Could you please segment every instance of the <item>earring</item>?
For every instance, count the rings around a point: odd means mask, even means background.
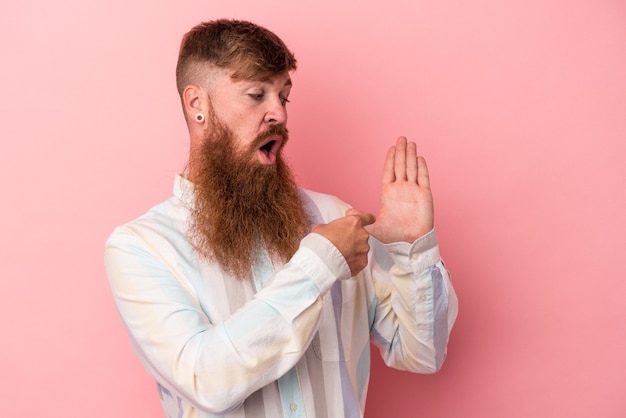
[[[204,114],[200,112],[199,112],[195,114],[195,120],[200,123],[204,122],[205,118]]]

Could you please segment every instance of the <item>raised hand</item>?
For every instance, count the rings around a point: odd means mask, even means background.
[[[370,234],[383,243],[387,243],[403,241],[412,242],[432,230],[434,225],[434,219],[433,200],[429,180],[428,170],[425,159],[417,155],[415,142],[407,142],[406,137],[399,137],[395,145],[388,150],[383,172],[381,206],[376,222],[366,228]]]
[[[311,231],[324,236],[334,244],[344,257],[350,268],[352,276],[356,275],[367,265],[368,261],[367,257],[370,249],[368,242],[369,234],[364,227],[373,223],[375,219],[373,215],[359,212],[355,209],[350,209],[346,212],[346,216],[336,219],[326,224],[320,224],[315,226]]]

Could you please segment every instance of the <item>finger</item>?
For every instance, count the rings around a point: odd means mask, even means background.
[[[355,208],[351,207],[352,208],[348,208],[345,213],[346,216],[357,215],[357,216],[363,213],[359,210]]]
[[[418,170],[417,181],[418,185],[423,186],[429,188],[430,184],[428,168],[424,157],[417,157],[417,164]]]
[[[373,224],[376,220],[375,216],[373,214],[367,213],[363,213],[359,215],[361,219],[362,226],[365,226]]]
[[[407,142],[405,137],[402,136],[397,139],[396,148],[394,162],[394,169],[396,180],[406,180],[406,154]]]
[[[354,208],[350,208],[346,210],[345,215],[348,216],[356,216],[360,218],[361,222],[361,226],[366,226],[371,224],[375,222],[375,216],[372,214],[368,213],[364,213]]]
[[[406,162],[407,176],[407,180],[411,182],[417,182],[418,171],[417,154],[417,145],[413,142],[409,142],[407,145]]]
[[[395,150],[396,152],[395,145],[389,148],[387,153],[383,170],[383,179],[382,177],[383,184],[390,183],[395,181],[394,164],[395,154]]]

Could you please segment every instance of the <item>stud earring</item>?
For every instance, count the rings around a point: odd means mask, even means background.
[[[200,112],[199,112],[195,114],[195,120],[200,123],[204,122],[205,118],[204,114]]]

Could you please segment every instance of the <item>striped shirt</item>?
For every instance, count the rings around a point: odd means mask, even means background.
[[[168,418],[363,417],[370,372],[370,341],[377,346],[388,366],[421,373],[432,373],[439,369],[445,357],[449,333],[457,313],[457,300],[440,256],[434,231],[412,243],[382,244],[370,236],[369,265],[353,278],[344,257],[331,242],[319,234],[311,233],[304,238],[294,256],[284,265],[275,264],[264,252],[255,263],[249,281],[230,277],[216,265],[197,258],[187,238],[188,223],[193,200],[193,185],[181,176],[176,176],[173,196],[134,221],[115,229],[106,244],[105,262],[114,299],[135,351],[147,371],[156,380],[162,406]],[[312,225],[327,222],[343,215],[348,206],[335,197],[302,190],[301,195]]]

